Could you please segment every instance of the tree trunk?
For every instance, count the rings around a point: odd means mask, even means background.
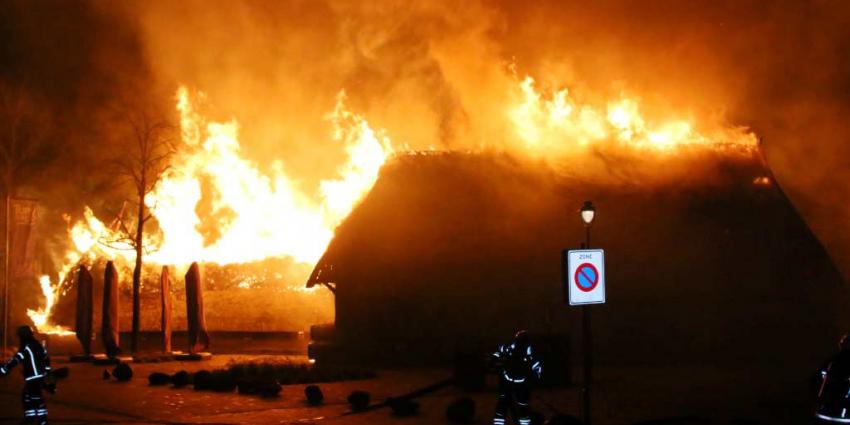
[[[133,273],[133,302],[132,325],[131,351],[135,354],[138,349],[140,326],[140,288],[143,256],[143,235],[145,207],[144,203],[145,197],[143,189],[140,193],[137,226],[135,238],[135,248],[136,254],[135,265]]]
[[[161,316],[162,348],[164,353],[171,353],[172,351],[171,339],[172,335],[172,322],[170,278],[167,266],[163,266],[160,280],[161,286]]]

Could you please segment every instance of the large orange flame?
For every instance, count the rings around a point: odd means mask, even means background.
[[[279,162],[273,163],[271,175],[263,173],[256,164],[241,156],[237,122],[210,122],[196,111],[188,89],[181,87],[177,95],[182,137],[185,147],[175,157],[171,168],[145,201],[158,223],[161,234],[146,236],[147,262],[155,264],[186,265],[194,261],[223,264],[246,263],[273,257],[288,257],[299,263],[314,264],[322,254],[333,236],[333,231],[375,182],[381,167],[393,151],[392,143],[382,132],[374,130],[364,118],[346,109],[344,92],[339,93],[335,107],[327,117],[332,127],[332,137],[347,152],[348,160],[339,167],[337,175],[320,182],[318,196],[313,197],[295,184]],[[67,253],[59,282],[80,260],[100,257],[132,263],[136,254],[118,231],[96,218],[90,208],[85,208],[84,218],[69,230],[74,248]],[[64,330],[49,324],[48,319],[59,289],[45,276],[40,283],[47,302],[43,308],[27,312],[33,322],[42,332],[60,332]],[[217,218],[214,226],[221,236],[209,243],[199,229],[202,219],[196,209],[202,197],[201,182],[208,183],[212,193],[211,209],[203,219]]]
[[[381,167],[396,150],[384,132],[373,129],[365,118],[347,109],[345,92],[339,93],[335,107],[326,117],[332,128],[331,136],[347,154],[347,161],[339,166],[337,173],[319,184],[317,193],[313,194],[300,187],[279,161],[273,164],[271,173],[264,173],[257,165],[241,155],[238,122],[211,122],[198,112],[188,89],[182,86],[176,95],[184,148],[175,157],[171,168],[146,201],[162,232],[146,236],[147,263],[185,265],[195,261],[223,264],[254,262],[272,257],[287,257],[299,263],[314,265],[333,237],[335,228],[374,185]],[[757,145],[757,137],[743,127],[721,126],[708,133],[698,131],[688,119],[654,122],[641,115],[638,99],[624,96],[611,100],[603,107],[579,103],[565,87],[546,93],[539,90],[533,77],[518,79],[504,117],[515,134],[507,137],[525,152],[552,157],[568,155],[599,143],[612,143],[650,155],[672,155],[682,148],[700,148],[749,154]],[[74,248],[66,254],[60,280],[80,261],[102,258],[132,262],[135,254],[131,247],[118,241],[122,237],[115,226],[107,226],[86,207],[83,219],[69,230]],[[41,331],[60,332],[64,330],[49,323],[50,312],[56,301],[58,286],[45,277],[40,282],[48,303],[42,308],[28,313]],[[208,240],[199,227],[211,219],[218,234],[213,241]],[[197,212],[203,197],[211,197],[209,211]]]
[[[64,335],[70,335],[74,333],[60,326],[49,323],[49,315],[53,307],[58,296],[54,288],[51,284],[49,276],[45,275],[40,277],[39,282],[42,291],[46,299],[44,306],[36,310],[28,309],[27,314],[40,332],[44,333]]]
[[[608,102],[605,108],[579,103],[570,96],[567,88],[555,90],[547,96],[537,89],[534,78],[527,76],[518,83],[517,103],[509,108],[508,116],[524,149],[532,153],[550,155],[567,152],[597,143],[616,141],[626,148],[651,150],[656,153],[673,153],[679,148],[699,147],[718,150],[733,150],[739,152],[749,152],[757,146],[757,137],[743,127],[721,127],[708,134],[697,132],[690,121],[682,119],[653,123],[644,118],[639,109],[638,100],[624,96]]]

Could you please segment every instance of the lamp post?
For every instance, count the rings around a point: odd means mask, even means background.
[[[10,265],[9,257],[10,249],[10,234],[11,224],[10,220],[11,208],[11,201],[10,190],[7,184],[5,203],[4,256],[4,263],[3,267],[4,273],[3,300],[3,353],[4,357],[8,347],[8,339],[9,293],[9,279],[10,275],[9,271]]]
[[[582,408],[582,418],[585,425],[591,425],[591,399],[592,367],[593,363],[592,354],[592,342],[591,311],[588,305],[582,305],[582,329],[583,369]],[[596,209],[591,202],[586,200],[580,211],[580,215],[586,230],[586,234],[585,249],[590,249],[590,229],[595,216]]]

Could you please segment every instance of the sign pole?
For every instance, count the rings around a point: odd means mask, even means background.
[[[582,333],[583,339],[582,343],[583,353],[583,383],[584,387],[582,391],[582,418],[585,425],[592,425],[591,414],[591,395],[592,373],[593,358],[592,357],[592,330],[591,323],[592,317],[589,305],[582,305]],[[584,249],[590,249],[590,226],[586,224],[586,239]]]
[[[10,266],[10,227],[11,219],[10,215],[11,211],[11,202],[10,195],[7,188],[5,203],[5,233],[4,264],[4,287],[3,310],[3,356],[6,352],[8,347],[8,308],[9,278],[10,274],[9,270]]]

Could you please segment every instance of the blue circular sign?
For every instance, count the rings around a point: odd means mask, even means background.
[[[599,272],[593,264],[589,263],[583,263],[577,267],[574,277],[574,282],[578,289],[585,292],[589,292],[596,288],[599,282]]]

